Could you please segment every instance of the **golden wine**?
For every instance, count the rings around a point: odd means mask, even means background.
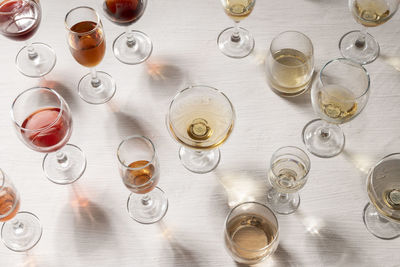
[[[305,166],[302,162],[293,159],[285,158],[279,158],[271,165],[271,169],[269,175],[269,179],[274,188],[281,192],[286,193],[290,193],[295,192],[301,189],[305,185],[306,181],[305,177],[307,173],[307,170]]]
[[[253,9],[255,4],[255,0],[222,0],[225,10],[226,14],[230,17],[235,21],[240,21],[249,16]]]
[[[19,206],[20,204],[18,196],[11,187],[6,187],[0,190],[0,222],[9,220],[13,218],[17,213],[19,210]]]
[[[131,190],[132,192],[140,194],[144,194],[149,192],[154,189],[158,182],[159,178],[158,172],[156,172],[154,165],[150,164],[149,165],[149,161],[143,160],[133,162],[128,165],[131,168],[139,168],[136,170],[127,169],[125,175],[123,175],[123,180],[127,188]]]
[[[355,0],[353,7],[353,14],[356,20],[361,24],[367,27],[373,27],[378,26],[384,23],[391,18],[390,8],[385,0]]]

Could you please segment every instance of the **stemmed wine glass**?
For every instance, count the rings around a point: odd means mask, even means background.
[[[179,151],[179,156],[182,163],[188,170],[197,173],[206,173],[211,171],[218,166],[220,159],[220,152],[218,147],[226,141],[230,135],[232,131],[235,119],[235,113],[232,104],[225,94],[215,88],[200,85],[188,87],[177,94],[171,102],[166,119],[167,128],[173,138],[183,145]]]
[[[81,149],[74,145],[67,143],[70,138],[72,131],[72,119],[70,110],[68,105],[62,97],[52,89],[43,87],[35,87],[26,90],[19,94],[12,104],[11,117],[17,134],[23,143],[31,149],[43,153],[47,153],[44,158],[42,166],[46,177],[51,181],[57,184],[68,184],[72,183],[81,177],[86,167],[86,159]]]
[[[338,155],[343,149],[345,142],[345,138],[342,130],[338,125],[349,121],[355,118],[364,108],[368,100],[370,85],[370,78],[368,73],[363,66],[348,59],[340,58],[329,61],[320,71],[318,84],[311,89],[311,97],[314,110],[321,119],[317,119],[310,122],[304,127],[302,135],[303,141],[310,152],[317,156],[327,158]]]
[[[234,21],[234,27],[230,27],[222,31],[219,35],[217,41],[218,46],[222,53],[229,57],[236,58],[242,58],[247,56],[253,51],[255,44],[254,38],[249,31],[243,28],[238,26],[239,22],[244,19],[251,14],[257,0],[221,0],[224,9],[226,14]]]
[[[118,25],[126,27],[126,32],[121,34],[114,40],[113,49],[114,54],[117,59],[126,64],[138,64],[147,60],[151,54],[153,49],[152,43],[149,37],[143,32],[131,29],[131,25],[141,18],[147,6],[147,0],[102,0],[102,10],[106,17],[112,22]]]
[[[81,98],[85,101],[91,104],[102,104],[109,101],[114,96],[116,89],[115,81],[108,73],[100,71],[96,71],[95,67],[101,62],[105,54],[106,46],[105,36],[102,24],[98,14],[93,8],[82,6],[73,9],[68,12],[65,18],[65,25],[68,32],[67,38],[71,54],[79,64],[80,64],[91,69],[90,73],[82,77],[78,86],[78,91]]]
[[[165,216],[168,208],[168,200],[164,193],[157,185],[160,178],[160,169],[157,154],[154,145],[151,140],[143,136],[133,135],[123,140],[118,147],[117,152],[117,156],[119,163],[119,167],[120,175],[126,187],[132,192],[128,199],[127,206],[129,214],[133,219],[140,223],[149,224],[157,222]]]
[[[367,64],[372,62],[379,56],[380,48],[378,43],[373,36],[367,33],[366,27],[376,27],[388,21],[396,12],[399,6],[400,0],[349,0],[348,3],[353,16],[356,21],[363,26],[362,31],[352,31],[345,34],[341,39],[339,43],[339,48],[343,57],[350,59],[360,64]]]
[[[45,75],[53,69],[56,63],[56,56],[54,50],[46,44],[37,42],[33,43],[28,43],[27,40],[31,38],[36,32],[40,24],[42,16],[41,7],[39,1],[29,0],[5,0],[0,3],[0,33],[6,37],[16,41],[26,41],[27,45],[20,50],[17,55],[15,61],[17,68],[21,73],[29,77],[40,77]]]
[[[385,157],[374,166],[369,172],[367,182],[367,190],[370,201],[364,209],[363,218],[365,225],[370,232],[377,237],[384,239],[392,239],[400,236],[400,153],[394,153]]]
[[[42,234],[42,227],[38,218],[34,214],[27,212],[19,212],[20,204],[20,198],[18,192],[9,177],[0,169],[0,222],[4,222],[1,231],[1,237],[4,244],[11,250],[18,252],[27,251],[36,245],[40,239]]]

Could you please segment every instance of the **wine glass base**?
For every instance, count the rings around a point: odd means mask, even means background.
[[[243,58],[249,55],[253,51],[255,44],[254,38],[249,31],[243,28],[239,27],[239,33],[240,39],[236,41],[232,41],[232,36],[235,31],[235,27],[230,27],[221,32],[218,37],[217,42],[218,46],[222,53],[229,57],[236,58]]]
[[[311,121],[304,126],[302,134],[303,141],[308,151],[316,156],[323,158],[328,158],[333,157],[341,153],[344,147],[345,143],[345,137],[343,132],[338,125],[328,123],[320,119],[316,119]],[[329,135],[325,135],[320,131],[325,130],[329,131]]]
[[[70,184],[74,182],[80,178],[83,174],[86,168],[86,160],[85,156],[83,152],[80,148],[76,146],[71,144],[67,144],[57,152],[47,154],[44,158],[42,166],[45,174],[48,179],[52,182],[58,184]],[[60,152],[65,153],[69,161],[63,167],[58,163],[56,154]]]
[[[400,236],[400,223],[396,223],[389,220],[380,215],[378,211],[369,203],[364,207],[363,220],[365,225],[368,231],[375,236],[379,238],[388,240],[396,238]]]
[[[49,73],[54,67],[56,63],[56,55],[53,49],[49,46],[43,43],[32,43],[31,45],[37,54],[37,56],[33,58],[29,58],[28,46],[24,46],[18,53],[15,60],[16,65],[18,70],[24,75],[29,77],[36,78],[41,77]]]
[[[296,211],[298,208],[300,204],[300,197],[298,193],[285,194],[281,194],[273,188],[271,189],[270,189],[267,195],[267,206],[269,207],[277,213],[280,214],[285,215],[290,214]]]
[[[360,47],[356,47],[356,42],[360,34],[360,31],[352,31],[345,34],[341,39],[339,43],[339,48],[342,56],[346,58],[354,61],[362,65],[370,63],[376,60],[380,52],[380,48],[378,43],[373,36],[367,33],[365,37],[365,42],[364,46]]]
[[[128,199],[127,206],[130,217],[136,221],[143,224],[150,224],[155,223],[161,220],[165,215],[168,209],[168,200],[164,192],[159,188],[155,187],[152,191],[146,194],[150,200],[148,203],[144,204],[143,199],[144,195],[131,193]]]
[[[38,218],[34,214],[27,212],[18,212],[14,218],[4,223],[1,230],[1,236],[2,240],[6,247],[13,251],[20,252],[26,251],[32,248],[37,244],[40,239],[42,235],[42,227]]]
[[[114,80],[109,74],[104,72],[99,71],[95,73],[97,73],[97,77],[102,83],[97,87],[92,86],[92,77],[90,73],[82,77],[79,83],[78,88],[78,92],[80,97],[86,102],[90,104],[102,104],[108,102],[114,95],[116,91],[116,85]]]
[[[116,58],[120,61],[124,63],[133,65],[135,64],[139,64],[147,60],[150,56],[152,52],[153,48],[152,43],[150,39],[145,33],[138,31],[130,31],[136,43],[131,46],[127,45],[128,41],[126,33],[121,34],[114,40],[113,47],[113,51]]]
[[[213,150],[199,151],[189,149],[182,146],[179,151],[179,157],[184,167],[190,171],[196,173],[202,174],[210,172],[215,169],[218,165],[220,161],[220,151],[218,148]]]

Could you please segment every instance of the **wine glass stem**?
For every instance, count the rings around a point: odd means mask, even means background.
[[[320,135],[321,139],[329,139],[330,135],[330,132],[328,128],[324,128],[320,129]]]
[[[28,54],[29,59],[32,60],[36,59],[38,57],[38,53],[37,53],[32,45],[32,43],[26,43]]]
[[[133,34],[130,28],[128,26],[126,30],[127,46],[131,48],[136,45],[136,39],[135,39]]]
[[[24,224],[17,219],[13,219],[11,222],[13,227],[13,230],[15,235],[19,235],[23,233],[25,231],[25,227]]]
[[[95,68],[91,68],[90,71],[91,69],[91,85],[96,88],[100,86],[101,84],[101,82],[99,78],[98,80],[97,73],[97,72]]]
[[[366,44],[365,39],[366,39],[367,31],[366,27],[363,26],[355,43],[355,46],[360,49],[363,49],[364,48]]]
[[[289,194],[285,193],[278,193],[278,196],[279,202],[284,203],[288,202],[289,198]]]
[[[69,165],[69,160],[66,153],[62,151],[57,151],[56,154],[57,161],[60,166],[64,169],[65,168]]]
[[[235,21],[234,26],[234,31],[231,37],[231,41],[234,42],[239,42],[241,40],[239,30],[239,25],[238,27],[239,22],[237,21]]]
[[[147,206],[152,204],[152,200],[150,196],[146,194],[142,197],[141,201],[144,206]]]

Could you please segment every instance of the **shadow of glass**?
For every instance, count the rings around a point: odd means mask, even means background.
[[[69,105],[73,112],[77,112],[79,109],[79,104],[78,106],[77,102],[79,99],[77,90],[73,90],[64,84],[54,80],[48,80],[44,77],[42,77],[39,82],[39,86],[46,87],[53,89],[61,95]]]
[[[348,149],[349,148],[344,148],[341,154],[343,157],[353,164],[355,168],[359,171],[361,177],[365,179],[370,169],[379,159],[377,158],[372,158],[372,157],[368,155],[355,153]]]
[[[395,70],[400,71],[400,56],[391,56],[383,54],[380,54],[379,57],[381,59],[387,64],[395,69]]]

